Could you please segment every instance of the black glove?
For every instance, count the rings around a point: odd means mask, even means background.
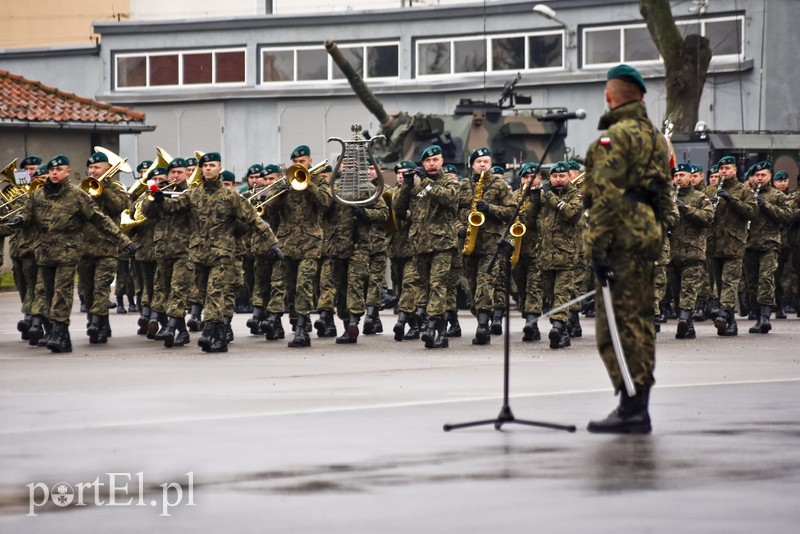
[[[605,282],[610,281],[614,279],[614,275],[608,262],[607,257],[603,257],[599,258],[593,258],[592,261],[593,269],[596,275],[601,282]]]
[[[123,252],[129,255],[134,255],[135,253],[140,247],[137,243],[136,243],[132,241],[126,244],[122,249]]]
[[[756,201],[759,207],[760,208],[762,208],[766,205],[766,201],[764,197],[758,196],[760,197],[756,197]]]
[[[462,239],[466,238],[467,232],[467,227],[460,227],[457,233],[459,238]]]
[[[277,186],[277,190],[280,194],[281,193],[290,189],[290,185],[284,183]]]
[[[684,209],[685,207],[685,202],[679,199],[676,202],[676,204],[679,209]]]
[[[728,202],[732,200],[732,196],[728,191],[724,190],[720,190],[717,194],[717,197],[724,200]]]
[[[484,200],[479,200],[476,204],[476,209],[480,212],[487,213],[490,209],[490,204]]]
[[[158,203],[163,203],[164,199],[164,195],[162,191],[156,191],[152,193],[152,198],[153,202]]]
[[[7,225],[12,228],[20,228],[24,225],[24,221],[25,222],[23,218],[19,216],[13,216]]]
[[[533,199],[538,200],[541,198],[541,189],[540,187],[536,187],[531,189],[531,195]]]
[[[269,259],[274,260],[284,260],[284,255],[281,250],[277,244],[275,244],[268,249],[267,255]]]
[[[409,187],[413,187],[414,185],[415,179],[415,175],[416,175],[415,171],[411,170],[412,171],[407,171],[403,173],[403,185]]]
[[[541,183],[541,188],[543,192],[550,192],[552,188],[552,183],[548,180],[543,180]]]
[[[355,217],[360,220],[363,221],[367,219],[366,212],[365,208],[361,206],[357,206],[351,209]]]

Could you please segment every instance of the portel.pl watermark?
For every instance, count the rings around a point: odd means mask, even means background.
[[[59,508],[91,506],[141,506],[160,507],[160,517],[169,517],[171,508],[181,505],[188,506],[195,506],[194,497],[194,472],[185,472],[186,482],[166,482],[159,485],[161,492],[151,496],[149,491],[147,497],[160,497],[145,499],[144,471],[133,473],[105,473],[103,477],[98,476],[93,482],[84,482],[73,484],[62,482],[50,485],[40,482],[27,484],[29,496],[29,512],[25,517],[37,517],[37,509],[51,503]]]

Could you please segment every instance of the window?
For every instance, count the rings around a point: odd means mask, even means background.
[[[261,83],[307,81],[344,80],[345,77],[322,46],[312,47],[278,48],[261,48],[262,67]],[[368,44],[345,44],[337,47],[359,75],[366,79],[395,78],[399,77],[399,43],[372,43]]]
[[[564,32],[559,30],[553,32],[499,35],[482,38],[455,38],[443,40],[420,40],[416,42],[417,57],[416,73],[418,77],[472,73],[551,69],[564,69]]]
[[[246,53],[243,49],[233,49],[198,51],[157,52],[138,54],[116,54],[116,89],[156,87],[171,87],[191,85],[240,84],[245,82]]]
[[[660,62],[661,58],[645,24],[636,24],[613,26],[584,28],[582,32],[583,36],[583,65],[589,67],[606,67],[622,62],[629,63]],[[729,17],[721,17],[696,20],[677,20],[676,25],[682,35],[699,34],[708,38],[712,52],[712,59],[727,56],[742,56],[744,45],[744,15]]]

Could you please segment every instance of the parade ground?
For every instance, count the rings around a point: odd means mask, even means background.
[[[587,421],[604,417],[617,402],[594,346],[594,320],[583,319],[583,336],[565,350],[549,350],[547,342],[521,343],[521,318],[512,317],[510,405],[516,418],[578,427],[575,433],[510,423],[497,432],[492,425],[443,432],[443,424],[496,418],[503,403],[503,337],[493,337],[490,347],[470,344],[476,323],[466,311],[460,313],[465,336],[450,340],[449,350],[426,350],[420,341],[395,342],[391,334],[394,315],[382,311],[385,334],[359,338],[356,345],[340,345],[312,334],[312,348],[295,349],[248,334],[245,314],[234,317],[235,340],[227,354],[205,354],[195,345],[170,349],[135,334],[137,314],[110,315],[113,336],[107,345],[89,345],[82,314],[72,313],[72,354],[54,354],[21,341],[15,327],[20,317],[17,293],[0,293],[0,533],[109,533],[351,533],[712,532],[798,532],[800,515],[800,319],[775,320],[768,336],[747,334],[751,321],[739,318],[739,337],[719,338],[710,322],[697,323],[697,340],[675,340],[675,320],[663,326],[657,345],[656,385],[651,396],[652,436],[596,436],[585,431]]]

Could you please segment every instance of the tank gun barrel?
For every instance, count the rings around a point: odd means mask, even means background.
[[[361,77],[355,70],[338,48],[335,42],[327,39],[324,44],[328,53],[347,79],[350,85],[355,93],[364,105],[378,120],[381,126],[384,127],[390,123],[390,119],[383,106],[375,96],[369,89]]]

